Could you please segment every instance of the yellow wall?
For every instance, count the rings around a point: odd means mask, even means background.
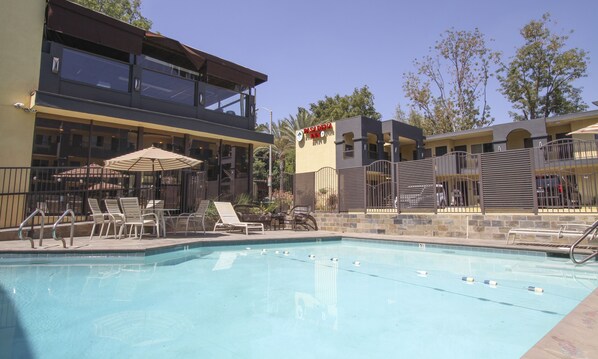
[[[446,146],[449,153],[457,146],[461,146],[463,145],[467,146],[467,152],[471,152],[471,146],[473,145],[493,142],[493,137],[490,135],[482,135],[482,136],[460,139],[447,139],[436,141],[426,141],[425,146],[426,149],[433,149],[440,146]]]
[[[45,0],[3,0],[0,22],[2,29],[0,33],[0,47],[2,51],[0,58],[0,154],[0,167],[9,166],[30,166],[33,138],[35,115],[15,108],[13,104],[20,102],[29,108],[31,91],[36,90],[39,82],[41,51],[45,6]]]
[[[0,15],[0,23],[2,27],[0,34],[0,47],[2,51],[0,58],[0,167],[19,166],[30,166],[31,161],[35,115],[14,107],[14,103],[23,103],[25,107],[30,107],[30,92],[37,89],[39,81],[44,16],[46,4],[44,0],[2,0]],[[0,213],[6,214],[0,218],[0,228],[10,223],[11,216],[19,219],[25,208],[25,196],[4,196]],[[26,177],[24,181],[10,183],[2,181],[0,188],[1,193],[18,192],[28,189],[28,182]],[[6,215],[9,211],[15,215]],[[0,348],[0,358],[3,352]]]
[[[531,134],[526,130],[515,130],[511,132],[510,132],[507,137],[507,150],[522,149],[524,148],[524,139],[526,138],[530,138]]]
[[[332,123],[332,129],[325,131],[326,135],[325,137],[317,139],[311,139],[307,134],[302,141],[295,140],[296,152],[296,173],[314,172],[324,167],[329,167],[336,168],[336,147],[335,143],[336,123]]]

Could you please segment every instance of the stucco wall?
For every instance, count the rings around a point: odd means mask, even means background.
[[[32,143],[35,117],[34,113],[28,113],[12,106],[16,103],[22,103],[28,108],[30,104],[30,93],[37,88],[39,80],[42,37],[43,31],[45,4],[44,0],[8,0],[3,2],[0,20],[2,27],[0,34],[0,45],[2,52],[0,59],[0,154],[0,167],[11,166],[29,166],[31,162]]]
[[[332,129],[325,130],[325,136],[320,138],[313,139],[306,135],[305,134],[300,142],[295,139],[296,153],[296,173],[314,172],[324,167],[329,167],[336,168],[336,148],[335,143],[336,123],[332,122]]]

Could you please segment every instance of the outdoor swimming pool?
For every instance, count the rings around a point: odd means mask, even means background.
[[[445,246],[425,246],[346,240],[296,244],[203,247],[143,257],[73,257],[67,258],[3,259],[0,263],[0,357],[71,358],[381,358],[389,357],[418,358],[456,357],[463,358],[519,358],[540,339],[598,285],[598,269],[594,264],[576,268],[567,260],[526,252],[522,254],[500,253]],[[544,288],[543,294],[528,290],[529,286]],[[497,282],[496,286],[484,284],[484,280]]]

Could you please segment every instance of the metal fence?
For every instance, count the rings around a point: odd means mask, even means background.
[[[479,154],[452,152],[439,157],[395,163],[381,160],[366,166],[338,170],[326,167],[314,172],[283,176],[284,191],[293,189],[295,204],[307,205],[316,211],[331,212],[400,213],[419,212],[466,213],[509,212],[542,213],[598,213],[598,148],[596,142],[566,139],[550,142],[541,147]],[[67,209],[74,210],[78,221],[88,219],[87,198],[99,199],[135,196],[143,203],[153,198],[164,200],[166,207],[192,211],[198,200],[207,198],[210,182],[206,181],[206,173],[190,170],[168,171],[157,173],[120,173],[92,166],[79,168],[65,167],[36,167],[0,168],[0,228],[16,227],[32,211],[39,207],[51,217],[58,217]]]
[[[598,150],[596,142],[568,139],[550,142],[541,147],[477,154],[462,152],[452,152],[442,156],[420,160],[395,163],[381,160],[366,166],[337,170],[327,167],[314,172],[295,175],[302,181],[296,181],[295,194],[300,186],[302,204],[311,205],[316,211],[331,212],[358,211],[368,213],[426,212],[459,213],[513,212],[536,213],[598,213]]]
[[[206,197],[206,173],[189,170],[167,171],[156,173],[124,173],[107,170],[101,167],[88,166],[90,167],[22,167],[0,168],[0,228],[17,227],[26,216],[39,207],[49,218],[46,223],[58,217],[68,209],[73,210],[77,221],[86,220],[89,213],[87,198],[95,198],[101,202],[103,199],[135,196],[139,198],[141,204],[145,204],[148,200],[155,199],[164,200],[166,208],[176,208],[186,212],[193,210],[200,199]]]

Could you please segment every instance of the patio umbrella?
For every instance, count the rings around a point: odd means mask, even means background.
[[[568,133],[569,135],[574,134],[598,134],[598,124],[594,124]]]
[[[150,172],[172,170],[194,167],[202,163],[203,161],[160,149],[161,148],[152,147],[144,149],[105,161],[105,168],[114,170],[142,172]]]
[[[53,175],[54,177],[61,178],[80,178],[89,176],[91,178],[100,178],[98,177],[107,178],[118,178],[122,177],[122,174],[116,171],[110,170],[96,164],[90,164],[90,165],[77,168],[69,170]]]
[[[105,168],[123,171],[150,172],[174,170],[193,167],[202,163],[203,161],[192,158],[172,152],[166,151],[154,146],[105,161]]]

